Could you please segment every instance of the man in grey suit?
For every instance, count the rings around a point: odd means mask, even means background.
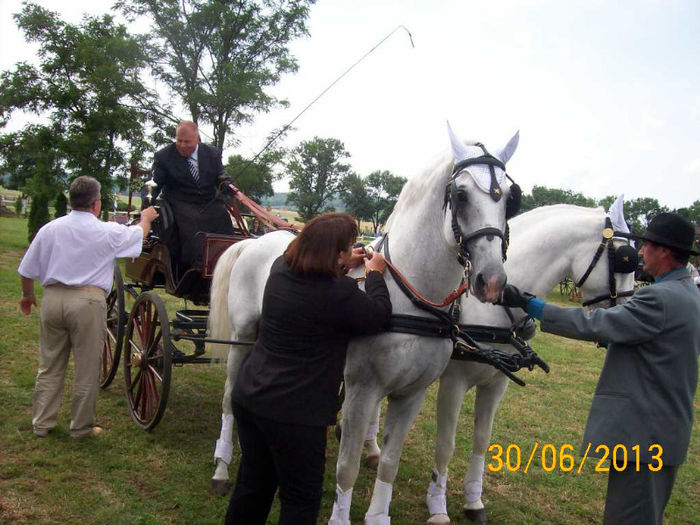
[[[172,208],[177,232],[180,270],[183,270],[199,263],[202,253],[202,242],[197,234],[201,232],[229,234],[234,234],[231,218],[222,200],[217,198],[217,187],[231,182],[224,172],[221,151],[214,147],[201,143],[197,125],[190,121],[183,121],[178,126],[176,132],[176,142],[155,153],[153,167],[153,179],[158,185],[153,196],[154,200],[162,190],[163,198]]]
[[[644,234],[640,236],[628,235],[645,241],[639,252],[644,262],[644,270],[656,278],[653,285],[640,288],[628,302],[611,308],[586,311],[581,308],[562,308],[546,303],[507,284],[501,304],[525,309],[531,316],[541,319],[541,330],[562,336],[608,344],[605,361],[596,390],[585,431],[582,450],[592,457],[603,457],[607,449],[610,462],[604,519],[604,524],[662,524],[664,509],[671,493],[678,467],[684,461],[688,447],[693,419],[693,403],[698,380],[698,356],[700,352],[700,296],[686,268],[690,254],[699,255],[692,247],[695,235],[695,226],[677,214],[663,213],[653,218]],[[616,461],[612,461],[616,445]]]

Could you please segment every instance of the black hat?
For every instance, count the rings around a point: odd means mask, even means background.
[[[695,228],[688,220],[677,214],[673,213],[660,213],[653,218],[649,223],[645,231],[642,235],[628,234],[622,236],[649,241],[662,246],[669,247],[684,253],[688,253],[694,255],[700,255],[700,252],[692,249],[695,238]]]

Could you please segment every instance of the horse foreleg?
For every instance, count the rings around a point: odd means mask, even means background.
[[[376,416],[373,422],[369,426],[365,436],[364,445],[367,454],[365,460],[366,465],[372,468],[376,468],[378,464],[381,451],[377,442],[377,436],[380,424],[381,410],[381,400],[377,405],[376,412]]]
[[[350,509],[352,497],[352,492],[359,470],[364,439],[371,420],[374,416],[376,408],[379,404],[380,399],[379,395],[366,391],[354,396],[352,389],[347,389],[347,396],[343,405],[342,432],[336,470],[336,477],[337,483],[336,494],[331,517],[327,525],[350,525]]]
[[[504,375],[499,373],[488,383],[477,386],[474,414],[474,430],[472,454],[468,464],[468,469],[463,482],[463,488],[465,499],[464,511],[469,519],[478,523],[486,523],[486,516],[483,503],[481,498],[483,489],[483,476],[486,451],[491,439],[493,422],[497,409],[508,386],[508,378]]]
[[[440,379],[437,401],[437,432],[435,456],[436,466],[432,474],[426,497],[426,502],[430,515],[427,524],[443,524],[450,523],[450,519],[447,513],[446,494],[446,486],[448,474],[448,467],[454,453],[456,432],[464,393],[470,386],[460,368],[461,363],[455,363],[451,362]]]
[[[389,506],[391,501],[394,481],[397,474],[402,450],[407,435],[422,405],[426,393],[425,388],[406,397],[390,397],[387,408],[383,446],[379,461],[378,470],[370,506],[365,516],[365,525],[390,525]]]
[[[218,494],[225,495],[230,488],[228,467],[231,462],[233,453],[233,432],[235,424],[232,412],[232,391],[241,361],[246,351],[230,346],[227,362],[227,375],[222,402],[222,422],[220,436],[216,443],[214,455],[216,466],[211,482],[212,491]]]

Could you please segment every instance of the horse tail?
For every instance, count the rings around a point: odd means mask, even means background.
[[[233,268],[241,253],[255,239],[245,239],[230,246],[219,258],[215,267],[210,290],[210,309],[208,319],[208,337],[213,339],[230,340],[232,335],[228,303],[229,289]],[[213,357],[218,358],[224,361],[228,352],[229,344],[209,343]]]

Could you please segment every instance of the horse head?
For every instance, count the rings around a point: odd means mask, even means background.
[[[507,243],[507,219],[516,213],[519,206],[520,190],[516,184],[508,182],[505,166],[517,147],[519,136],[517,132],[504,147],[490,152],[480,143],[465,143],[457,139],[448,124],[453,156],[453,167],[451,176],[445,192],[443,234],[446,241],[456,252],[458,260],[466,267],[471,292],[482,302],[494,302],[499,298],[507,279],[503,265],[506,257]]]
[[[635,284],[634,275],[638,262],[638,255],[636,249],[628,239],[616,236],[619,234],[629,233],[622,211],[622,200],[620,196],[609,212],[592,240],[599,243],[589,262],[585,259],[577,262],[574,266],[575,275],[579,276],[576,282],[582,293],[583,305],[592,308],[607,308],[627,301],[633,293]],[[586,267],[581,266],[587,263]]]

